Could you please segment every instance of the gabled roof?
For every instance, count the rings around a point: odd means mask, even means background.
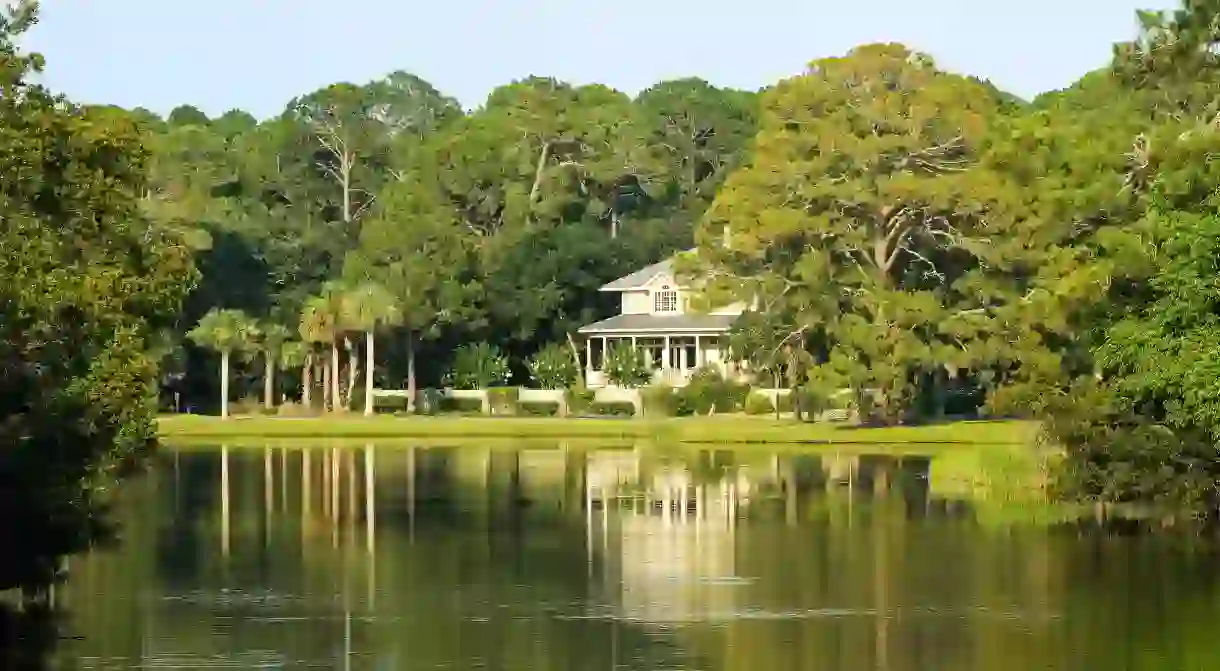
[[[625,291],[643,288],[654,278],[663,273],[672,273],[672,258],[647,266],[628,275],[615,280],[602,286],[599,290],[606,292]]]
[[[578,332],[585,334],[633,334],[642,335],[652,333],[662,334],[667,333],[699,332],[708,333],[723,333],[729,331],[738,316],[732,315],[688,314],[670,315],[644,314],[621,314],[599,322],[582,327]]]
[[[650,265],[602,286],[599,290],[605,292],[626,291],[642,289],[653,279],[662,273],[674,275],[674,256],[671,257],[660,262]]]

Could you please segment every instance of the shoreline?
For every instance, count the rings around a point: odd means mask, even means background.
[[[313,418],[235,417],[225,420],[213,416],[171,415],[157,418],[158,437],[166,442],[241,439],[308,440],[331,439],[570,439],[616,440],[655,439],[673,443],[740,445],[775,443],[817,445],[854,444],[925,445],[1008,445],[1033,444],[1038,428],[1035,422],[1012,420],[969,420],[926,425],[865,428],[826,423],[808,423],[741,416],[695,417],[647,420],[592,418],[467,417],[326,416]]]

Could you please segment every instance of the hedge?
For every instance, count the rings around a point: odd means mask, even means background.
[[[601,416],[631,417],[635,415],[635,405],[628,401],[596,401],[591,403],[588,410],[591,415]]]
[[[482,401],[478,398],[456,398],[447,396],[440,399],[439,405],[440,411],[448,413],[475,414],[482,414]]]
[[[494,387],[486,390],[488,405],[490,414],[500,416],[517,414],[519,393],[518,387]]]
[[[747,396],[745,404],[744,411],[747,415],[770,415],[775,413],[776,409],[774,404],[768,395],[760,393],[752,393]]]
[[[566,390],[565,395],[567,402],[569,415],[579,415],[587,412],[595,397],[595,392],[586,388],[573,388]]]
[[[672,387],[664,386],[651,386],[640,389],[640,398],[644,416],[654,417],[667,417],[679,414],[680,404],[679,394]]]
[[[517,405],[520,414],[529,416],[544,417],[551,417],[559,415],[560,405],[557,401],[520,401]]]
[[[378,395],[374,396],[373,405],[375,411],[397,412],[406,410],[408,406],[408,398],[405,396],[382,396]]]

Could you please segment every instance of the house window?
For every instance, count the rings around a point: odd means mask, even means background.
[[[654,303],[654,312],[660,313],[665,312],[676,312],[678,308],[678,298],[677,291],[669,290],[662,290],[653,293]]]

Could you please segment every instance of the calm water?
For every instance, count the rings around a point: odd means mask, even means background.
[[[1220,599],[1215,556],[1180,539],[1112,536],[1074,529],[987,523],[975,504],[938,492],[937,464],[927,459],[696,451],[430,448],[356,446],[344,449],[196,450],[162,454],[152,474],[130,484],[116,518],[124,526],[120,547],[73,560],[71,583],[57,595],[66,613],[65,635],[48,667],[116,670],[160,668],[642,670],[1087,670],[1220,668],[1220,647],[1214,644]]]

